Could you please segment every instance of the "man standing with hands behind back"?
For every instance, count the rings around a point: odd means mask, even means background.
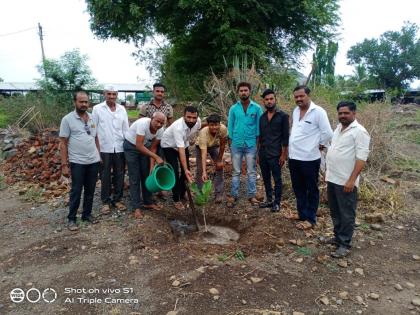
[[[321,158],[321,150],[327,145],[331,138],[333,133],[325,110],[311,101],[309,88],[302,85],[296,87],[293,92],[294,98],[297,106],[294,110],[292,115],[292,126],[289,141],[289,166],[292,185],[296,198],[298,215],[289,217],[302,221],[295,226],[300,229],[308,229],[313,227],[316,223],[316,216],[319,203],[319,173]]]
[[[101,150],[100,153],[102,162],[101,183],[101,198],[103,205],[102,210],[102,214],[110,214],[110,205],[114,205],[119,211],[126,210],[126,206],[121,201],[123,194],[125,166],[123,143],[127,132],[129,128],[127,110],[121,105],[116,103],[118,92],[113,86],[107,86],[104,90],[105,101],[93,107],[92,116],[97,128],[98,136]],[[113,189],[113,196],[111,193]]]
[[[75,110],[64,117],[61,122],[59,135],[60,139],[60,149],[62,172],[63,176],[68,177],[71,175],[71,187],[69,204],[68,225],[68,229],[72,231],[78,230],[76,219],[77,211],[79,207],[82,191],[84,190],[82,221],[93,224],[98,222],[91,216],[94,193],[97,179],[100,158],[99,153],[99,144],[96,130],[96,126],[91,116],[87,111],[89,106],[87,93],[83,91],[78,91],[73,96]]]

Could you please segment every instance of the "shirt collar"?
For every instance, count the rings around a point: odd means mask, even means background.
[[[344,130],[346,131],[351,129],[354,128],[358,127],[359,125],[358,121],[356,119]],[[340,122],[340,133],[342,130],[343,126]]]
[[[78,119],[82,120],[82,119],[78,114],[76,110],[73,111],[73,112],[76,119]],[[88,112],[86,112],[88,116],[88,119],[90,119],[90,113]]]

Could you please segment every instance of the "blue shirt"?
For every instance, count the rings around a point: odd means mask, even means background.
[[[256,139],[259,135],[259,123],[260,117],[263,113],[260,105],[253,101],[249,104],[246,112],[245,113],[242,105],[240,101],[239,101],[230,108],[228,116],[228,131],[229,137],[232,142],[232,146],[239,147],[247,146],[248,147],[252,147],[256,146]]]

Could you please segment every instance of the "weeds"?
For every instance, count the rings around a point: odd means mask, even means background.
[[[43,194],[43,189],[42,189],[38,187],[30,187],[25,193],[22,198],[26,201],[37,203],[41,203],[43,200],[42,196]]]
[[[312,250],[310,248],[306,247],[300,247],[296,249],[296,252],[301,255],[306,256],[311,256],[312,254]]]
[[[245,255],[242,251],[241,249],[237,249],[236,251],[230,254],[226,252],[219,256],[218,255],[218,260],[224,263],[233,257],[240,261],[244,261],[246,259]]]

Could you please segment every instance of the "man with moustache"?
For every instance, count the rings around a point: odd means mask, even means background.
[[[240,101],[231,106],[228,116],[228,128],[229,142],[231,153],[233,167],[232,178],[231,194],[227,199],[227,207],[233,208],[239,196],[240,179],[242,167],[242,160],[245,159],[247,171],[247,195],[249,202],[253,205],[260,204],[256,198],[256,164],[257,146],[259,134],[259,121],[262,111],[260,105],[250,99],[251,88],[251,84],[247,82],[240,82],[237,87],[237,91],[239,95]]]
[[[68,229],[72,231],[77,231],[78,229],[76,218],[77,211],[79,207],[82,191],[84,190],[82,221],[94,224],[98,221],[91,216],[94,193],[100,161],[99,148],[99,143],[97,135],[97,128],[91,116],[87,111],[89,106],[87,93],[83,91],[74,93],[73,98],[75,110],[64,117],[61,122],[59,135],[60,139],[60,149],[62,173],[65,177],[71,176],[71,187],[69,204],[68,225]]]
[[[271,212],[279,212],[282,192],[282,188],[281,169],[287,159],[289,135],[289,120],[288,115],[276,106],[276,97],[274,91],[270,89],[266,89],[262,95],[264,105],[266,110],[260,118],[259,129],[260,127],[259,138],[259,163],[263,179],[266,195],[266,199],[264,203],[260,204],[260,208],[271,208]],[[274,203],[273,201],[272,176],[274,180]]]
[[[166,119],[166,127],[168,127],[172,124],[173,120],[173,109],[171,105],[165,102],[164,98],[165,92],[165,86],[161,83],[155,83],[153,86],[153,98],[149,104],[141,106],[139,112],[139,117],[147,117],[151,118],[155,112],[161,112],[165,115]]]
[[[181,210],[186,209],[182,203],[181,200],[185,195],[186,191],[185,180],[192,184],[193,180],[193,177],[189,169],[189,140],[201,129],[201,121],[199,117],[197,108],[193,106],[185,106],[183,117],[182,117],[177,120],[166,129],[165,130],[161,142],[161,146],[164,152],[166,160],[172,167],[175,173],[176,182],[172,192],[174,204],[177,210]]]
[[[121,200],[123,196],[125,165],[123,143],[129,127],[128,120],[128,116],[125,107],[117,103],[118,91],[112,86],[107,86],[104,90],[105,101],[93,107],[92,116],[97,127],[100,146],[101,150],[100,153],[102,162],[101,177],[101,198],[103,205],[102,210],[102,214],[109,214],[111,210],[109,206],[113,205],[120,211],[126,210],[126,207]]]
[[[300,229],[308,229],[313,227],[316,223],[316,215],[319,203],[319,173],[321,158],[321,154],[320,150],[324,149],[332,137],[332,131],[326,111],[321,107],[312,102],[310,98],[310,89],[304,85],[300,85],[295,88],[293,92],[294,98],[297,106],[294,110],[292,116],[292,126],[289,141],[289,164],[292,186],[295,194],[298,214],[290,216],[290,218],[302,221],[295,226]]]
[[[333,134],[331,145],[327,152],[326,161],[326,175],[328,199],[329,206],[334,228],[334,238],[325,240],[325,243],[333,244],[337,246],[336,251],[330,255],[335,258],[342,258],[349,254],[351,246],[351,242],[355,224],[357,201],[357,189],[359,185],[359,175],[366,163],[368,157],[369,151],[370,136],[364,127],[357,122],[356,117],[356,103],[349,101],[343,101],[338,104],[337,109],[339,123]]]
[[[163,127],[165,123],[165,115],[160,112],[155,112],[151,119],[146,117],[138,119],[130,127],[126,135],[126,139],[124,142],[124,151],[127,163],[130,187],[131,209],[134,213],[136,219],[142,218],[141,207],[143,202],[143,208],[153,210],[160,210],[159,206],[153,203],[152,198],[152,194],[146,189],[145,185],[146,179],[150,173],[155,161],[159,164],[163,164],[163,160],[157,154],[157,150],[164,131]]]

